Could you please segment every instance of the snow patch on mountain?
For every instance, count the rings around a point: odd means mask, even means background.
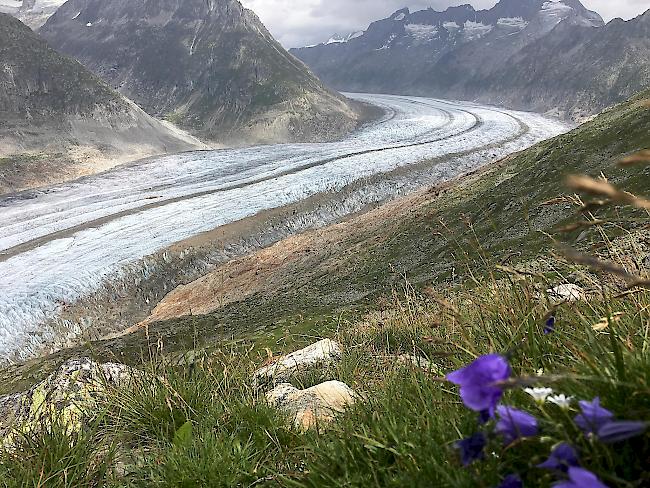
[[[553,0],[545,2],[542,7],[541,13],[547,16],[556,17],[558,20],[558,22],[564,19],[570,13],[574,10],[571,6],[565,4],[560,1]]]
[[[466,40],[472,40],[479,39],[489,33],[493,30],[494,26],[472,21],[467,21],[464,25],[464,36]]]
[[[324,43],[327,45],[346,42],[348,41],[344,38],[338,35],[335,35],[331,37]]]
[[[320,44],[316,44],[311,46],[306,47],[315,47],[319,45],[324,45],[339,44],[346,43],[353,39],[355,39],[364,35],[365,31],[357,31],[350,34],[346,36],[342,36],[338,34],[335,34],[331,37],[325,42]]]
[[[0,12],[13,14],[20,8],[22,4],[22,0],[0,0]]]
[[[385,44],[381,47],[375,50],[377,50],[378,51],[390,49],[392,43],[397,37],[397,35],[395,34],[391,34]]]
[[[511,28],[519,30],[525,29],[530,23],[521,17],[508,17],[506,18],[499,18],[497,21],[497,26],[502,27]]]
[[[0,12],[8,13],[15,16],[26,24],[33,28],[37,28],[43,25],[52,14],[62,5],[67,1],[65,0],[35,0],[33,4],[25,0],[0,0]]]
[[[422,24],[408,24],[404,27],[408,35],[413,38],[416,44],[423,44],[429,42],[438,37],[439,33],[439,30],[437,26],[428,25]]]

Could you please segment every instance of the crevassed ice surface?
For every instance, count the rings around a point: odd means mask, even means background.
[[[382,107],[387,111],[383,119],[335,143],[284,144],[181,154],[133,163],[102,174],[35,192],[0,197],[0,359],[11,357],[23,350],[34,350],[47,334],[42,324],[57,315],[64,303],[71,303],[97,290],[104,281],[116,275],[127,266],[176,242],[253,215],[263,210],[290,204],[325,191],[336,191],[355,181],[434,158],[449,156],[466,157],[465,164],[456,173],[481,165],[568,130],[567,124],[535,114],[509,111],[474,104],[413,97],[355,94],[350,96]]]

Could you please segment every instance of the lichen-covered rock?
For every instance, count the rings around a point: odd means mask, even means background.
[[[334,420],[337,414],[344,412],[346,408],[354,404],[357,395],[349,386],[339,381],[329,381],[304,390],[300,390],[287,383],[278,385],[266,395],[267,401],[273,406],[284,412],[291,417],[296,428],[303,431],[326,425]]]
[[[90,416],[96,409],[99,401],[105,397],[107,387],[124,385],[140,373],[125,365],[114,363],[99,364],[87,358],[69,360],[43,381],[25,392],[0,398],[0,433],[3,437],[1,444],[5,446],[11,445],[13,433],[19,432],[28,433],[47,427],[56,421],[72,432],[80,430],[84,420]]]
[[[282,357],[273,363],[258,370],[254,374],[254,379],[258,385],[262,385],[270,383],[284,382],[288,380],[300,371],[306,371],[317,366],[326,366],[334,363],[342,358],[342,353],[341,346],[337,343],[329,339],[324,339],[303,349]]]

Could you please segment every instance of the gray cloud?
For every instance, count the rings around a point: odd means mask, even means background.
[[[303,46],[324,41],[332,34],[337,33],[343,34],[366,28],[370,22],[386,17],[395,11],[407,6],[413,10],[417,10],[431,7],[437,10],[443,10],[449,6],[470,3],[476,8],[491,8],[498,0],[241,0],[245,6],[254,10],[275,36],[287,47]],[[607,20],[617,17],[632,18],[650,8],[650,0],[583,0],[585,6],[597,11]]]

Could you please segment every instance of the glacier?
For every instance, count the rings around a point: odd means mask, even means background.
[[[492,161],[569,130],[570,125],[538,114],[510,111],[471,103],[392,95],[348,94],[352,98],[382,107],[386,115],[339,141],[328,143],[286,144],[185,153],[140,161],[97,175],[39,190],[0,197],[0,335],[0,361],[14,361],[33,357],[47,346],[60,342],[60,330],[49,325],[69,306],[91,294],[149,256],[183,240],[268,210],[295,203],[325,192],[336,193],[353,184],[417,166],[430,160],[426,178],[418,176],[413,185],[435,183],[472,171]],[[82,321],[65,332],[67,341],[84,331]],[[388,194],[396,189],[385,184],[380,191]]]

